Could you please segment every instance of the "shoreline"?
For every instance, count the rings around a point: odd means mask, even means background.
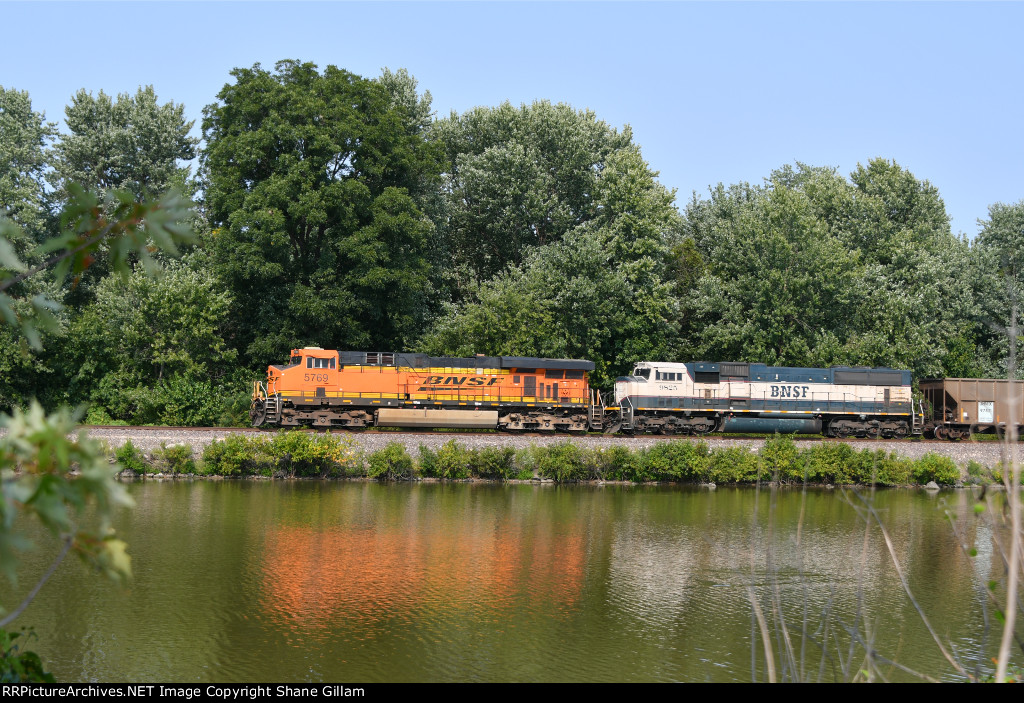
[[[583,449],[599,449],[620,445],[633,450],[647,449],[666,442],[685,441],[693,442],[706,441],[709,447],[740,447],[759,452],[768,438],[712,438],[648,436],[568,435],[534,436],[470,433],[413,434],[400,432],[386,432],[376,433],[339,431],[317,436],[328,436],[349,443],[354,450],[367,455],[394,442],[401,444],[409,454],[417,453],[420,444],[435,451],[452,439],[467,449],[502,448],[524,449],[533,446],[572,444]],[[196,456],[200,456],[209,443],[234,435],[272,437],[278,433],[260,430],[190,431],[156,427],[124,428],[83,428],[90,437],[107,443],[113,451],[129,440],[147,455],[161,448],[161,444],[190,446]],[[997,441],[975,441],[949,442],[874,440],[865,439],[842,441],[857,451],[865,449],[886,451],[907,459],[916,460],[927,454],[936,454],[950,458],[963,470],[972,460],[991,469],[1002,460],[1006,445]],[[806,436],[796,441],[800,448],[838,441],[812,436]]]

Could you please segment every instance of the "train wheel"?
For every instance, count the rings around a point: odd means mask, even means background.
[[[895,438],[900,439],[906,438],[909,434],[909,429],[906,423],[899,423],[895,429],[893,434]]]

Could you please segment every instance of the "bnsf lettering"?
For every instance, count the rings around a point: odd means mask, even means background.
[[[793,386],[771,385],[771,398],[808,398],[809,386]]]
[[[437,389],[432,387],[456,386],[460,386],[464,385],[476,387],[485,386],[490,386],[500,382],[500,377],[494,377],[478,376],[472,377],[442,376],[438,375],[428,377],[423,385],[418,390],[423,391]]]

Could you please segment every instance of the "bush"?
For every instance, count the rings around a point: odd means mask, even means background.
[[[193,457],[193,450],[191,446],[183,444],[176,444],[169,446],[161,442],[161,448],[152,454],[156,463],[155,468],[164,473],[177,474],[191,474],[196,473],[196,467]]]
[[[371,453],[368,458],[368,467],[367,476],[379,480],[409,480],[414,474],[414,467],[412,458],[405,449],[403,445],[397,442],[391,442],[383,449]]]
[[[111,425],[126,426],[130,423],[126,421],[112,418],[107,412],[105,408],[100,405],[92,404],[88,409],[85,420],[85,425]]]
[[[781,435],[776,432],[774,436],[767,439],[759,452],[763,467],[772,480],[779,481],[804,481],[804,468],[798,460],[798,453],[795,441],[791,435]]]
[[[543,477],[552,479],[559,482],[567,482],[585,480],[596,475],[598,467],[586,456],[584,450],[568,441],[543,447],[531,447],[532,453],[535,460],[538,474]]]
[[[966,482],[972,485],[990,485],[996,481],[1001,482],[1001,472],[998,479],[995,478],[993,470],[971,459],[966,466],[968,478]]]
[[[432,477],[457,480],[470,477],[471,471],[470,467],[471,459],[470,452],[457,444],[455,440],[451,438],[437,452],[420,445],[420,468],[423,475]]]
[[[802,480],[813,483],[844,484],[851,483],[857,461],[857,453],[849,444],[840,442],[822,442],[800,452],[798,456],[802,475],[798,480]]]
[[[666,445],[665,452],[672,465],[671,477],[677,480],[698,481],[704,480],[708,473],[711,459],[711,453],[706,442],[702,441],[676,441]]]
[[[272,439],[269,446],[269,452],[275,463],[276,473],[287,476],[308,477],[327,477],[332,478],[357,475],[362,474],[362,467],[350,439],[335,436],[283,431],[279,431]]]
[[[215,388],[210,381],[179,375],[173,375],[160,381],[157,385],[155,403],[159,409],[159,423],[171,426],[214,426],[223,414],[223,395],[220,388]]]
[[[932,453],[927,453],[915,462],[913,473],[915,481],[921,485],[933,481],[941,485],[954,485],[960,481],[961,476],[958,468],[952,459]]]
[[[532,447],[530,448],[523,448],[515,450],[514,459],[514,465],[517,472],[515,478],[522,480],[531,480],[537,476],[536,469],[536,463],[533,457]]]
[[[745,448],[737,446],[738,447],[717,448],[711,453],[707,468],[706,480],[715,483],[725,483],[756,482],[759,478],[761,460],[759,456]],[[767,479],[767,476],[761,476],[762,479]]]
[[[122,446],[115,450],[115,458],[123,470],[127,470],[137,474],[143,474],[147,472],[147,466],[145,462],[145,457],[142,451],[134,446],[129,438]]]
[[[26,633],[23,627],[22,633],[10,632],[0,629],[0,683],[6,684],[17,683],[54,683],[55,679],[52,674],[46,671],[38,655],[34,652],[27,650],[22,651],[16,640]],[[35,634],[30,628],[27,632],[27,639],[31,639]]]
[[[224,438],[214,441],[207,445],[203,453],[202,473],[229,476],[238,476],[253,475],[272,476],[276,462],[268,451],[269,441],[264,437],[250,437],[239,434],[231,434]]]
[[[635,453],[623,446],[617,444],[606,448],[595,451],[594,462],[596,466],[596,472],[599,477],[615,480],[631,480],[635,470]]]
[[[510,447],[501,448],[497,447],[485,447],[472,453],[470,457],[470,469],[472,473],[482,478],[507,480],[516,476],[517,472],[515,464],[515,450]]]
[[[864,448],[856,457],[854,479],[860,483],[892,486],[901,485],[909,485],[912,481],[914,464],[913,460],[899,457],[894,454],[890,455],[882,450],[872,451]]]

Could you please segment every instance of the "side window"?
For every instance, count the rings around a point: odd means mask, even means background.
[[[310,369],[314,368],[314,358],[312,357],[307,357],[306,362],[307,360],[307,368],[311,368]]]
[[[513,378],[513,383],[515,384],[519,384],[520,382],[520,376],[516,375],[514,375]]]

